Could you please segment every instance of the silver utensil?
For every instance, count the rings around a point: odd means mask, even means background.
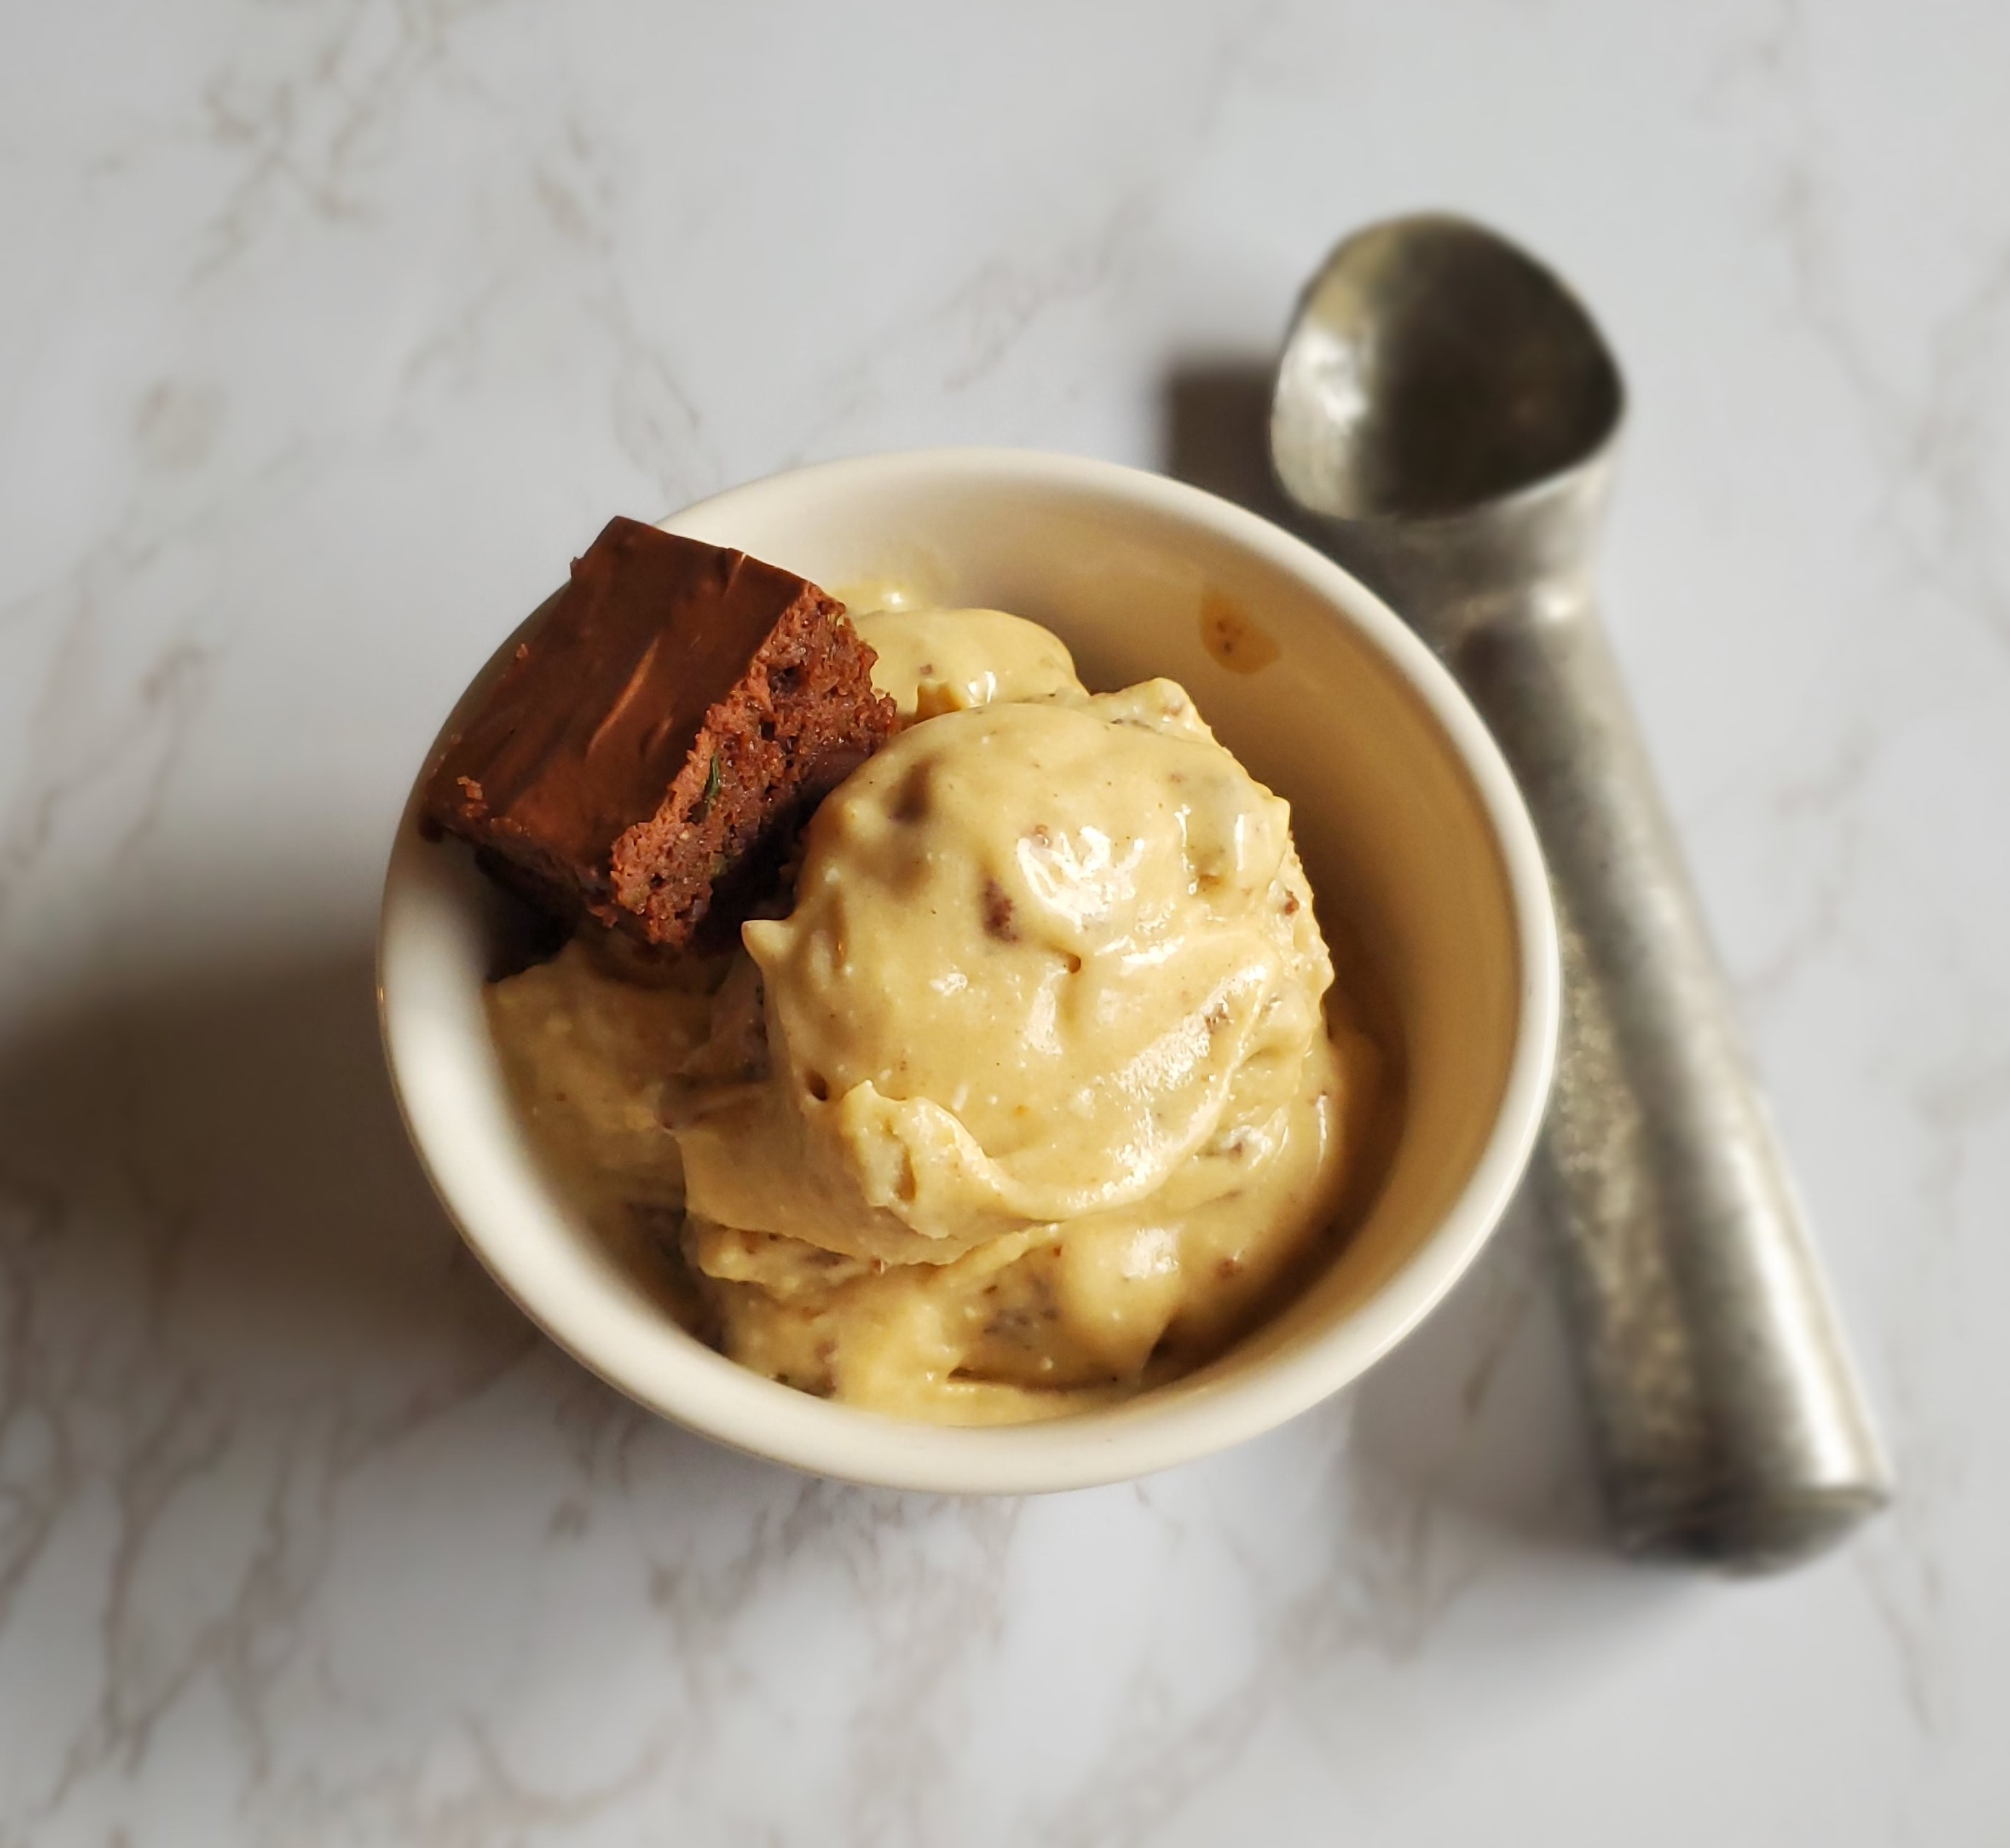
[[[1548,269],[1479,225],[1435,215],[1387,221],[1340,244],[1302,297],[1277,374],[1271,412],[1272,466],[1327,548],[1382,591],[1444,657],[1493,729],[1521,782],[1547,854],[1558,907],[1566,985],[1557,1089],[1534,1173],[1555,1230],[1607,1499],[1618,1538],[1626,1548],[1766,1570],[1821,1552],[1890,1499],[1891,1474],[1853,1371],[1683,866],[1597,617],[1590,564],[1625,401],[1618,366],[1588,314]]]

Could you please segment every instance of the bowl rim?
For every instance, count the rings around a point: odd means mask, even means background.
[[[1508,1208],[1539,1133],[1554,1065],[1561,991],[1556,925],[1544,860],[1524,800],[1496,742],[1444,664],[1376,594],[1320,551],[1260,516],[1199,488],[1123,463],[1032,449],[958,446],[893,450],[782,470],[696,502],[658,523],[673,531],[731,517],[735,505],[783,491],[854,490],[920,474],[993,480],[1007,488],[1070,490],[1085,499],[1120,502],[1206,530],[1300,581],[1390,665],[1423,707],[1468,775],[1500,860],[1515,935],[1518,1013],[1494,1123],[1457,1197],[1397,1271],[1338,1323],[1243,1370],[1171,1385],[1111,1406],[1035,1424],[966,1427],[926,1424],[806,1395],[757,1375],[700,1344],[652,1307],[613,1302],[584,1266],[570,1282],[539,1272],[485,1227],[472,1162],[429,1137],[425,1105],[414,1094],[412,1018],[421,1002],[399,988],[400,953],[412,924],[419,790],[439,742],[429,744],[402,813],[385,874],[375,962],[378,1014],[392,1089],[416,1155],[450,1220],[502,1289],[558,1346],[628,1397],[699,1434],[753,1456],[859,1484],[930,1492],[1015,1494],[1060,1490],[1128,1479],[1197,1460],[1273,1429],[1347,1386],[1401,1342],[1447,1293],[1483,1250]]]

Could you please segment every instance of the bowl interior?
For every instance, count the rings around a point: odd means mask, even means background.
[[[1287,798],[1323,922],[1357,938],[1394,1017],[1405,1086],[1401,1127],[1379,1195],[1342,1254],[1285,1313],[1206,1370],[1120,1407],[1037,1426],[968,1431],[914,1425],[810,1398],[749,1374],[686,1335],[597,1238],[524,1147],[486,1027],[480,992],[507,914],[463,853],[423,844],[407,811],[388,879],[380,973],[387,1048],[413,1137],[448,1207],[500,1281],[563,1345],[639,1400],[743,1449],[851,1479],[933,1489],[1025,1491],[1110,1479],[1184,1460],[1277,1424],[1351,1379],[1412,1326],[1471,1260],[1500,1215],[1532,1142],[1547,1080],[1555,1011],[1554,939],[1539,856],[1515,792],[1476,718],[1422,646],[1365,590],[1310,549],[1242,511],[1163,479],[1103,465],[1007,452],[955,452],[870,459],[799,471],[722,495],[664,523],[787,566],[863,607],[894,593],[915,601],[1003,608],[1048,625],[1068,643],[1086,683],[1103,689],[1162,674],[1183,682],[1216,732],[1257,776]]]

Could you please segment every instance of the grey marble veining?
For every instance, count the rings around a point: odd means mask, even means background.
[[[1992,1843],[2010,1828],[1998,1745],[2010,1711],[2009,1465],[1996,1410],[2010,1400],[2010,144],[2001,122],[2010,27],[2000,8],[1516,5],[697,9],[370,0],[93,4],[22,12],[0,75],[0,1843],[1135,1843],[1504,1839],[1645,1843]],[[404,1149],[374,1042],[368,944],[384,847],[417,754],[467,672],[611,511],[646,516],[794,461],[925,441],[1018,442],[1177,467],[1253,493],[1235,381],[1266,362],[1298,282],[1347,225],[1425,204],[1493,218],[1579,280],[1625,361],[1635,403],[1606,586],[1617,642],[1904,1477],[1895,1513],[1838,1559],[1785,1580],[1738,1587],[1621,1567],[1603,1553],[1536,1229],[1517,1221],[1456,1298],[1354,1394],[1255,1445],[1144,1484],[1021,1504],[941,1502],[840,1489],[732,1457],[634,1412],[538,1339],[461,1251]]]

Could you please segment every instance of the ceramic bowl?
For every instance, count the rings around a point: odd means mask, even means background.
[[[723,494],[664,522],[668,528],[770,559],[861,604],[897,592],[917,601],[1010,609],[1060,634],[1092,689],[1163,675],[1182,682],[1225,744],[1292,806],[1294,832],[1323,918],[1346,920],[1375,970],[1397,1023],[1405,1089],[1401,1126],[1379,1195],[1334,1261],[1280,1316],[1205,1370],[1119,1406],[1032,1426],[961,1429],[913,1424],[793,1391],[740,1368],[682,1331],[539,1166],[514,1114],[481,998],[505,913],[463,850],[423,842],[409,803],[389,860],[378,949],[380,1014],[394,1084],[415,1147],[449,1212],[505,1289],[564,1349],[641,1404],[726,1444],[802,1469],[858,1482],[952,1493],[1044,1492],[1124,1478],[1198,1459],[1272,1428],[1346,1386],[1411,1332],[1472,1262],[1501,1218],[1536,1135],[1554,1055],[1559,984],[1554,921],[1538,843],[1511,775],[1483,724],[1440,662],[1374,594],[1316,550],[1244,509],[1170,479],[1096,461],[1010,451],[952,450],[875,456],[801,469]],[[471,699],[506,655],[507,640],[470,689]]]

